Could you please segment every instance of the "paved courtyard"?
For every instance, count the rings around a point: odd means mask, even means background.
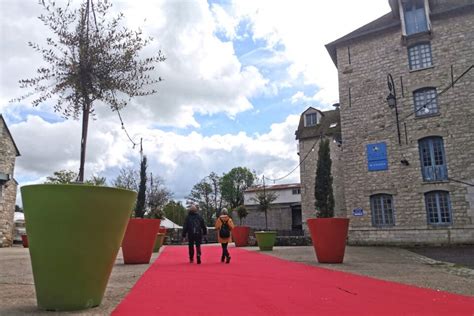
[[[404,249],[389,247],[354,247],[348,246],[346,252],[345,263],[337,265],[320,264],[316,262],[312,247],[276,247],[273,252],[266,252],[265,254],[301,263],[363,275],[381,279],[466,295],[474,296],[474,270],[458,263],[448,263],[434,260]],[[117,306],[142,274],[146,271],[149,265],[124,265],[121,253],[118,257],[112,273],[102,305],[96,308],[79,312],[59,313],[37,311],[35,295],[28,250],[19,247],[0,248],[0,315],[55,314],[108,315]],[[203,251],[203,264],[206,264],[206,260],[217,260],[206,257],[206,250],[204,246]],[[258,251],[258,249],[252,247],[247,249]],[[154,254],[152,261],[160,255]],[[237,256],[232,260],[238,260]]]

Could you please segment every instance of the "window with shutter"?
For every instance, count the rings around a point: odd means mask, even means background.
[[[447,180],[448,178],[446,161],[445,157],[443,139],[440,137],[430,137],[419,140],[419,147],[421,166],[422,175],[424,181],[440,181]]]
[[[403,9],[406,35],[410,35],[414,34],[428,31],[428,26],[424,4],[424,0],[411,0],[407,1],[403,1],[402,6],[403,4]]]

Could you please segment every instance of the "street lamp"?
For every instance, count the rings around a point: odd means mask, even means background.
[[[396,117],[397,129],[399,145],[401,145],[401,137],[399,123],[398,111],[397,104],[397,100],[394,82],[391,74],[389,73],[387,76],[387,83],[389,91],[389,94],[386,99],[388,104],[390,108],[395,108]]]

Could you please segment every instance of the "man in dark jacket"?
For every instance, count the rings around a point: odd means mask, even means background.
[[[193,263],[194,259],[194,245],[196,246],[197,264],[201,264],[201,250],[202,236],[207,234],[207,228],[203,219],[197,212],[197,208],[193,203],[189,208],[189,212],[185,220],[183,228],[182,237],[185,238],[187,234],[188,242],[190,263]]]

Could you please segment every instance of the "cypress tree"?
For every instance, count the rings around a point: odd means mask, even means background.
[[[140,167],[140,181],[135,210],[135,217],[138,218],[143,218],[145,213],[146,195],[146,186],[147,178],[146,174],[147,164],[147,160],[146,156],[143,156]]]
[[[330,156],[329,140],[325,139],[322,139],[319,145],[318,158],[315,183],[315,202],[316,216],[325,218],[334,217],[334,200],[332,184],[333,181],[331,173],[331,168],[332,162]]]

